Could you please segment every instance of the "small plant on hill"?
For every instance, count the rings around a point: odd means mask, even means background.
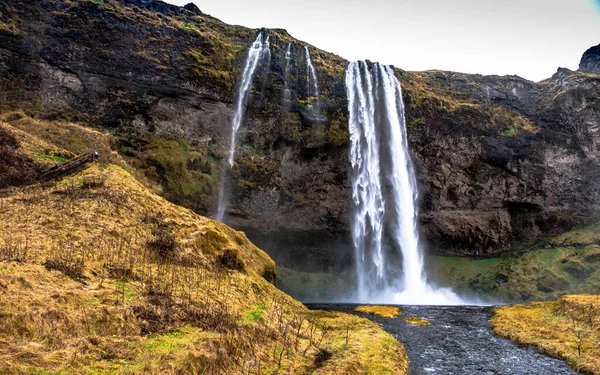
[[[147,216],[144,220],[150,228],[153,236],[153,238],[147,242],[147,246],[158,261],[165,262],[172,259],[176,251],[177,244],[174,235],[173,236],[171,225],[164,220],[159,214],[154,216]]]
[[[56,270],[75,280],[81,281],[85,278],[84,274],[85,268],[84,260],[82,252],[69,244],[65,243],[51,249],[49,255],[43,263],[44,267],[49,270]]]
[[[31,255],[31,251],[29,247],[28,238],[26,238],[22,241],[13,237],[10,233],[7,238],[0,238],[0,261],[12,261],[22,263],[26,262],[30,259]]]

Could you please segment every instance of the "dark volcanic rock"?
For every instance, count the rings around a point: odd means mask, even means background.
[[[583,72],[600,73],[600,44],[587,50],[582,57],[579,68],[579,70]]]
[[[114,147],[149,180],[162,186],[165,197],[205,215],[214,215],[221,170],[227,155],[239,74],[248,48],[259,31],[225,24],[190,6],[182,8],[154,0],[67,1],[61,0],[30,2],[7,0],[0,2],[0,110],[25,109],[37,116],[77,121],[114,131],[119,144]],[[432,252],[459,254],[478,251],[486,256],[507,250],[513,240],[533,241],[540,235],[561,232],[585,221],[589,212],[598,210],[600,191],[595,183],[600,179],[600,76],[561,69],[549,80],[537,83],[515,76],[497,77],[435,71],[407,72],[395,69],[403,87],[410,147],[419,183],[422,230]],[[350,225],[351,189],[348,174],[348,131],[343,58],[310,47],[321,90],[320,117],[314,116],[308,94],[304,43],[291,37],[285,30],[267,30],[271,38],[271,60],[260,65],[248,101],[234,168],[224,176],[231,202],[224,221],[239,229],[246,230],[276,258],[291,260],[287,266],[301,268],[302,258],[308,256],[311,269],[322,263],[334,268],[338,252],[351,254]],[[598,62],[598,47],[585,54],[581,70],[594,73]],[[284,102],[286,61],[285,51],[292,42],[289,75],[290,100]],[[288,246],[285,237],[302,238],[298,246]]]

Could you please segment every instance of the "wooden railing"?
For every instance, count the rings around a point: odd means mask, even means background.
[[[82,154],[72,159],[60,164],[51,167],[44,171],[40,176],[38,181],[46,181],[54,179],[68,175],[73,173],[83,168],[87,164],[96,160],[99,156],[98,152],[89,152],[91,153]]]

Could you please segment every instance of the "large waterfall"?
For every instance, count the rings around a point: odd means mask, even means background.
[[[352,232],[356,258],[356,268],[358,280],[357,300],[364,302],[406,303],[413,304],[457,304],[463,302],[449,289],[436,289],[428,284],[424,273],[423,260],[417,228],[417,188],[412,163],[409,155],[401,88],[392,68],[375,63],[370,65],[365,62],[352,62],[346,70],[346,82],[349,104],[349,127],[351,142],[350,153],[354,210]],[[393,260],[401,259],[401,276],[394,264]]]
[[[245,62],[240,84],[239,84],[234,117],[232,122],[230,146],[228,161],[229,167],[233,167],[236,147],[236,139],[238,131],[242,123],[249,92],[259,63],[264,58],[270,58],[270,43],[268,34],[264,37],[262,30],[249,50],[247,58]],[[222,221],[227,203],[225,191],[225,170],[223,170],[221,176],[217,214],[215,220]]]

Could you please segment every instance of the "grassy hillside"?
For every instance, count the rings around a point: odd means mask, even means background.
[[[512,339],[520,344],[534,346],[553,356],[567,360],[572,367],[579,372],[600,374],[600,295],[572,295],[565,296],[554,302],[532,303],[521,305],[507,306],[496,309],[490,325],[495,334]]]
[[[243,233],[175,205],[154,194],[123,168],[108,161],[124,164],[117,155],[104,155],[103,162],[91,164],[81,172],[58,181],[0,191],[0,331],[0,374],[271,374],[276,372],[290,374],[405,374],[408,366],[403,347],[394,339],[369,321],[338,313],[312,312],[275,288],[276,265],[264,252],[253,245]],[[73,152],[41,140],[31,133],[0,123],[0,128],[16,139],[14,154],[23,154],[41,165],[47,162],[32,150],[35,144],[65,158],[71,157]],[[94,132],[94,140],[110,150],[110,135]],[[74,133],[78,125],[69,124]]]
[[[463,257],[431,257],[428,261],[429,274],[440,284],[453,286],[457,291],[465,293],[474,292],[507,302],[515,302],[533,300],[546,300],[555,299],[565,294],[596,293],[600,290],[600,221],[584,228],[568,232],[548,240],[527,250],[506,254],[498,258],[478,259]]]

